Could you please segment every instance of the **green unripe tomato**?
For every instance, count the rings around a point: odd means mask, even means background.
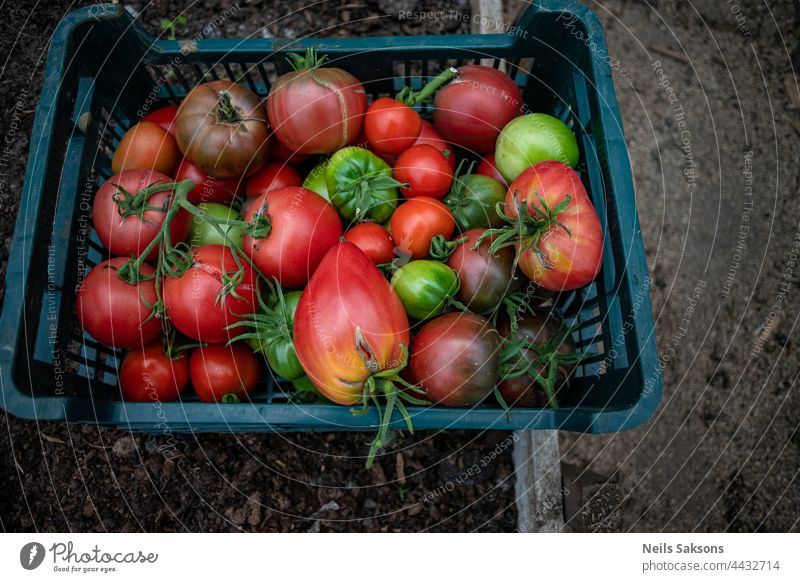
[[[212,244],[222,244],[230,247],[231,243],[240,249],[242,245],[243,228],[227,223],[232,220],[242,220],[239,212],[228,206],[217,203],[204,202],[197,205],[199,209],[216,221],[221,229],[227,236],[230,242],[217,229],[211,221],[193,215],[191,228],[188,238],[189,244],[193,247]]]
[[[579,152],[576,137],[566,124],[554,117],[543,113],[533,113],[515,118],[503,128],[496,142],[495,164],[499,171],[510,183],[527,168],[539,162],[550,160],[560,161],[574,168],[579,160]]]
[[[303,183],[303,187],[312,191],[313,191],[330,202],[330,198],[325,175],[325,170],[328,160],[323,160],[313,167],[306,177]]]
[[[442,200],[449,208],[460,231],[464,232],[476,228],[501,228],[506,222],[497,214],[496,207],[498,202],[503,203],[506,197],[507,189],[499,182],[491,177],[475,174],[472,174],[456,178],[452,189]]]
[[[396,271],[392,277],[391,284],[400,298],[408,315],[419,320],[425,320],[439,315],[447,305],[448,301],[456,294],[459,288],[458,278],[454,270],[440,262],[432,260],[416,260],[408,263]]]

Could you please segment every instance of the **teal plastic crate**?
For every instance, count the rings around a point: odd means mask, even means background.
[[[579,350],[593,353],[578,368],[575,388],[558,410],[515,408],[509,416],[491,402],[469,409],[409,407],[416,428],[509,429],[557,429],[597,433],[627,430],[644,422],[655,412],[661,398],[661,378],[649,297],[649,282],[623,130],[606,55],[602,26],[591,10],[571,1],[547,0],[534,3],[507,34],[331,39],[155,40],[119,4],[88,7],[68,14],[56,29],[49,51],[44,84],[35,119],[24,188],[10,253],[0,331],[0,373],[2,408],[19,417],[86,423],[145,431],[320,431],[372,429],[378,422],[375,413],[354,417],[346,406],[290,403],[280,384],[267,375],[250,402],[222,405],[199,403],[188,389],[181,401],[172,403],[124,403],[117,388],[117,370],[121,355],[83,335],[74,317],[74,296],[80,273],[103,259],[103,248],[91,230],[90,207],[97,185],[110,176],[110,156],[121,135],[148,110],[180,100],[198,81],[221,78],[235,79],[264,96],[275,78],[288,69],[284,53],[313,47],[359,78],[372,98],[393,94],[404,85],[418,87],[445,67],[479,62],[502,66],[521,88],[529,110],[550,113],[566,121],[577,134],[581,153],[580,174],[598,212],[606,234],[602,273],[590,287],[558,297],[556,310],[579,327],[574,336]]]

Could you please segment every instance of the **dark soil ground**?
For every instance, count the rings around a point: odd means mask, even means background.
[[[628,72],[614,75],[635,176],[639,212],[653,280],[653,308],[664,367],[665,401],[654,419],[639,430],[608,436],[561,435],[562,461],[567,484],[578,483],[583,496],[567,498],[573,529],[613,531],[786,531],[800,528],[800,401],[795,383],[800,365],[795,326],[800,312],[796,277],[789,271],[790,289],[781,292],[800,215],[798,160],[800,156],[800,105],[790,57],[797,55],[799,7],[789,0],[735,4],[710,0],[642,2],[612,0],[588,5],[599,14],[608,32],[609,52]],[[4,413],[0,441],[0,525],[4,530],[145,531],[331,531],[511,531],[515,526],[512,465],[504,434],[468,432],[406,435],[368,472],[360,459],[367,436],[358,434],[204,435],[177,437],[179,457],[168,462],[159,451],[159,437],[18,420]],[[0,197],[0,275],[4,275],[9,238],[18,207],[30,131],[50,34],[71,3],[3,3],[0,13],[9,31],[2,39],[2,134],[9,135],[15,101],[24,98]],[[255,34],[294,37],[315,32],[325,36],[465,32],[469,24],[450,18],[397,20],[397,11],[424,4],[415,0],[321,2],[304,11],[300,2],[247,2],[213,34],[232,38]],[[159,1],[131,4],[155,33],[163,17],[175,18],[189,3]],[[187,12],[189,23],[177,25],[177,36],[192,36],[224,9],[213,2],[195,2]],[[652,64],[658,59],[687,117],[681,127]],[[460,477],[499,444],[502,455],[466,480]],[[685,131],[697,176],[695,188],[686,183]],[[752,171],[753,209],[744,220],[748,169]],[[703,282],[697,308],[686,318],[692,290]],[[444,4],[444,10],[467,13],[468,1]],[[744,223],[749,227],[738,250],[738,236]],[[508,2],[506,13],[515,14],[516,3]]]

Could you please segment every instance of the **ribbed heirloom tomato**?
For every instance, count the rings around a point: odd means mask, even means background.
[[[147,344],[158,336],[162,330],[160,320],[151,316],[157,297],[154,278],[145,279],[134,285],[128,283],[117,277],[117,271],[130,259],[123,257],[118,257],[100,263],[91,270],[82,283],[76,297],[76,315],[84,330],[102,344],[122,349],[128,349]],[[156,270],[144,263],[141,267],[141,274],[145,277],[151,277]]]
[[[204,342],[215,343],[225,342],[237,334],[226,327],[243,320],[243,316],[254,312],[257,308],[258,281],[256,272],[244,259],[235,257],[230,248],[222,245],[207,245],[192,249],[193,261],[188,270],[178,276],[166,276],[163,289],[163,300],[167,315],[176,329],[188,337]]]
[[[245,220],[256,225],[257,230],[244,235],[242,248],[265,277],[277,279],[283,287],[300,288],[307,283],[327,251],[338,242],[343,230],[340,218],[333,206],[316,193],[301,187],[288,187],[269,191],[254,200],[245,215]]]
[[[322,153],[328,154],[355,142],[361,132],[367,101],[363,86],[353,75],[341,69],[321,67],[326,57],[318,58],[310,48],[305,57],[290,54],[290,61],[295,70],[280,76],[271,87],[267,102],[269,120],[276,137],[291,150],[304,154]]]
[[[165,219],[167,210],[171,202],[172,190],[164,190],[146,197],[136,195],[142,190],[152,185],[172,183],[171,179],[164,174],[148,170],[126,170],[108,179],[97,191],[92,208],[92,216],[93,224],[100,240],[109,250],[112,255],[126,257],[139,256],[157,236]],[[170,225],[170,237],[173,244],[183,241],[187,236],[191,223],[191,215],[182,208],[177,213]],[[148,260],[157,257],[158,249],[154,248],[148,255]]]
[[[260,97],[242,86],[231,81],[217,80],[198,85],[184,99],[179,108],[176,119],[176,140],[184,156],[210,175],[220,178],[235,178],[254,171],[267,159],[269,130],[266,112]]]
[[[516,228],[514,239],[519,257],[519,266],[530,279],[545,289],[556,292],[581,288],[593,281],[601,268],[603,240],[603,231],[597,214],[576,172],[561,162],[547,161],[535,165],[524,171],[510,186],[506,198],[506,214],[519,226],[517,219],[520,212],[524,212],[521,229]],[[493,249],[502,238],[501,234],[493,244]]]

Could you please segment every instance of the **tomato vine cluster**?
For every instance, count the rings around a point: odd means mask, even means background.
[[[580,160],[576,137],[564,122],[543,113],[523,114],[523,97],[511,78],[494,68],[476,65],[444,70],[421,89],[369,101],[362,82],[309,50],[304,56],[289,55],[294,70],[277,78],[265,100],[238,83],[222,80],[199,84],[178,104],[158,109],[126,131],[111,160],[114,173],[96,192],[92,214],[94,228],[110,255],[86,276],[76,300],[77,317],[86,332],[101,343],[127,351],[119,372],[122,397],[135,401],[177,399],[189,383],[201,401],[230,403],[245,400],[263,374],[258,355],[263,355],[271,373],[294,384],[293,398],[352,406],[356,415],[377,407],[381,423],[367,462],[384,444],[394,409],[414,430],[406,405],[473,406],[494,395],[503,406],[557,406],[580,359],[568,329],[547,307],[556,294],[590,284],[600,271],[603,234],[598,216],[574,168]],[[419,104],[433,100],[432,120],[421,118]]]

